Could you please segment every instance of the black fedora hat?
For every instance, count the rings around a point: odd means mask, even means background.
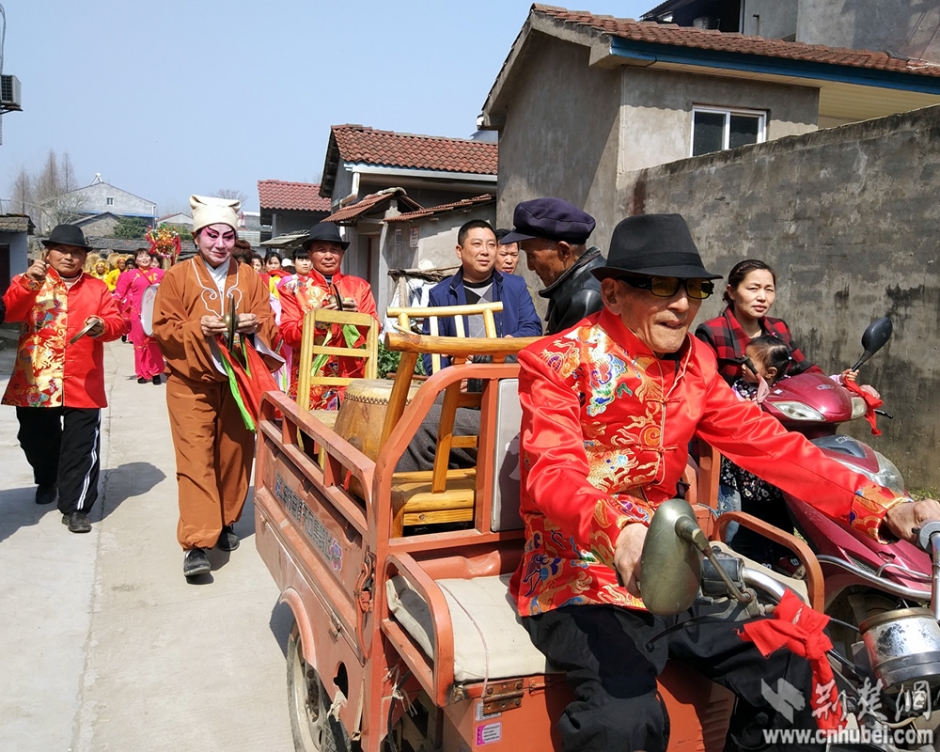
[[[684,218],[678,214],[650,214],[629,217],[621,221],[613,232],[606,266],[591,270],[595,277],[601,280],[626,274],[649,276],[664,276],[688,279],[720,279],[723,275],[711,273],[704,268],[701,258]]]
[[[93,250],[87,244],[82,229],[74,225],[64,224],[60,224],[55,227],[49,237],[41,242],[47,248],[54,245],[71,246],[82,248],[87,251]]]
[[[337,244],[341,246],[343,250],[347,249],[349,245],[349,241],[344,241],[340,235],[337,225],[333,223],[319,223],[311,228],[308,233],[308,237],[302,243],[301,248],[307,250],[314,241],[323,241]]]

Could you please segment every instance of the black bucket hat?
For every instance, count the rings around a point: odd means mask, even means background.
[[[87,243],[81,228],[74,225],[64,224],[60,224],[55,227],[50,235],[47,239],[41,241],[46,248],[56,245],[67,246],[72,246],[82,248],[87,251],[93,250]]]
[[[701,258],[684,218],[678,214],[649,214],[629,217],[621,221],[614,230],[606,265],[591,271],[598,280],[627,274],[674,277],[685,279],[721,279],[723,275],[711,273],[704,268]]]
[[[307,250],[314,241],[323,241],[337,244],[341,246],[344,251],[349,247],[349,241],[344,241],[340,235],[337,225],[333,223],[320,223],[313,226],[309,231],[308,236],[301,245],[302,249]]]

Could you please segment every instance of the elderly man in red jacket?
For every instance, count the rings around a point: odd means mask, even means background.
[[[827,458],[800,434],[788,432],[751,402],[738,400],[719,374],[713,350],[687,333],[702,302],[712,293],[716,276],[705,269],[683,217],[673,214],[628,217],[615,228],[606,265],[592,271],[600,281],[604,309],[569,328],[545,338],[520,353],[522,512],[526,530],[525,552],[510,584],[519,611],[534,643],[554,665],[565,670],[575,698],[558,722],[565,752],[622,749],[665,750],[668,721],[656,691],[656,678],[668,658],[682,660],[739,695],[726,750],[766,749],[761,730],[788,725],[761,692],[761,681],[775,688],[780,677],[813,698],[807,661],[781,650],[766,659],[737,636],[737,625],[703,600],[675,617],[653,616],[643,603],[640,558],[650,519],[661,503],[675,496],[691,437],[702,437],[739,464],[872,538],[914,538],[913,528],[929,519],[940,519],[940,505],[934,500],[912,502]],[[815,729],[812,707],[810,702],[791,719],[793,727]]]
[[[80,227],[59,224],[44,243],[47,249],[44,259],[34,262],[24,274],[15,276],[3,297],[6,308],[6,321],[21,323],[17,360],[2,403],[15,406],[20,429],[17,437],[33,470],[37,486],[35,500],[40,505],[57,500],[63,523],[74,533],[90,532],[91,526],[87,515],[96,499],[100,464],[100,409],[106,406],[102,343],[119,338],[124,330],[124,321],[105,283],[81,271],[89,250]]]

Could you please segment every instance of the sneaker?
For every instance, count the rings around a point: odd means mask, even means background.
[[[67,525],[70,532],[75,533],[87,533],[91,531],[91,524],[86,514],[80,511],[76,511],[68,514],[63,514],[62,519],[63,524]]]
[[[138,385],[139,384],[146,384],[149,380],[143,377],[139,377],[137,380]]]
[[[210,573],[211,566],[206,553],[204,549],[198,547],[185,551],[184,558],[183,572],[185,577],[192,577]]]
[[[222,528],[216,547],[223,551],[229,552],[238,548],[240,540],[238,535],[234,531],[233,525],[227,525]]]
[[[35,503],[42,505],[49,504],[55,502],[57,497],[57,490],[55,485],[38,485],[35,494]]]
[[[152,383],[155,385],[160,385],[162,382],[160,374],[152,377]]]

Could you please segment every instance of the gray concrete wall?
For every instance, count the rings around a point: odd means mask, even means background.
[[[417,268],[423,262],[429,263],[433,268],[449,267],[460,263],[455,251],[458,230],[464,223],[478,219],[486,221],[495,226],[495,206],[491,204],[481,207],[476,207],[467,212],[449,213],[434,217],[423,218],[409,222],[398,222],[390,223],[384,254],[389,269]],[[410,244],[412,228],[418,228],[418,247],[412,248]],[[396,231],[400,231],[400,237],[396,235]]]
[[[9,267],[10,279],[17,275],[25,272],[29,265],[27,252],[28,248],[28,235],[24,232],[10,232],[0,231],[0,245],[5,244],[9,244]]]
[[[588,68],[588,49],[577,45],[534,35],[531,56],[538,64],[527,65],[515,87],[516,94],[507,112],[505,125],[500,132],[499,153],[497,224],[501,227],[512,227],[512,212],[518,202],[541,196],[557,196],[582,207],[594,216],[610,216],[616,213],[620,105],[622,94],[621,71]],[[537,310],[544,317],[545,302],[535,292],[542,287],[537,277],[526,270],[525,261],[522,257],[515,273],[525,278]]]
[[[617,218],[624,216],[622,177],[629,171],[686,157],[690,153],[692,106],[697,104],[769,110],[768,138],[775,138],[815,130],[818,101],[817,90],[645,70],[637,68],[590,69],[587,48],[535,34],[531,42],[530,58],[539,63],[525,66],[514,83],[514,95],[500,133],[497,223],[511,228],[513,207],[520,201],[547,195],[562,197],[597,217],[598,226],[589,243],[607,242]],[[532,292],[540,288],[537,278],[526,271],[524,261],[516,271],[525,277]],[[544,315],[543,299],[533,295],[538,310]]]
[[[743,21],[743,27],[742,32],[747,35],[761,36],[768,39],[782,39],[795,35],[797,26],[799,4],[798,0],[741,0]]]
[[[786,319],[805,354],[831,373],[851,365],[861,352],[860,337],[867,323],[888,314],[895,324],[894,335],[888,346],[863,368],[861,381],[876,384],[895,420],[879,419],[885,435],[873,439],[862,422],[844,428],[896,461],[912,488],[940,487],[940,459],[937,454],[940,412],[940,255],[937,238],[940,184],[940,106],[687,160],[633,173],[624,183],[622,202],[633,213],[679,212],[686,216],[708,267],[725,274],[735,262],[748,257],[763,258],[778,270],[778,295],[772,314]],[[698,320],[719,314],[722,306],[717,296],[704,304]]]
[[[816,129],[818,106],[818,89],[689,74],[625,67],[623,71],[623,97],[621,170],[630,171],[685,158],[691,154],[692,110],[697,106],[767,111],[767,140],[810,132]]]
[[[940,62],[940,0],[894,0],[890,3],[883,0],[799,0],[799,12],[797,24],[797,41],[839,47],[880,51],[889,50],[900,55]]]
[[[110,212],[119,215],[152,218],[157,215],[156,204],[106,183],[97,183],[76,190],[68,195],[70,199],[74,196],[82,202],[78,210],[83,213],[92,214]],[[108,204],[108,198],[113,198],[113,204]]]

